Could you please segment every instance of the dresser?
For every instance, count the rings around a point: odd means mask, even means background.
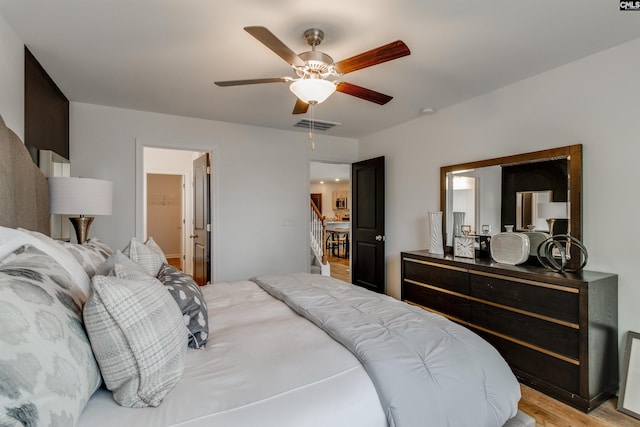
[[[587,413],[610,397],[618,388],[617,275],[583,270],[577,273],[559,274],[538,266],[514,266],[499,264],[487,259],[472,259],[455,258],[450,255],[433,255],[426,251],[401,252],[402,300],[446,317],[473,330],[493,345],[506,360],[520,381]]]

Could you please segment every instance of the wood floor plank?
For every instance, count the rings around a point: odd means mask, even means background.
[[[349,259],[347,259],[331,256],[327,257],[330,264],[330,276],[337,279],[342,280],[349,283],[351,282],[349,264]]]
[[[521,392],[522,396],[518,408],[535,419],[537,427],[640,427],[640,420],[634,418],[616,410],[617,401],[615,397],[606,402],[587,414],[554,399],[525,385],[521,385]]]

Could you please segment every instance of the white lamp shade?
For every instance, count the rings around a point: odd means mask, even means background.
[[[545,202],[543,203],[538,203],[537,207],[538,211],[538,217],[548,219],[568,219],[568,202]]]
[[[50,214],[79,215],[85,215],[89,216],[98,215],[112,215],[112,198],[113,186],[112,182],[104,180],[86,178],[68,177],[48,177],[49,188],[50,210]]]
[[[299,79],[290,84],[290,89],[299,99],[308,104],[319,104],[326,100],[329,96],[335,92],[336,86],[334,83],[327,80],[319,79]]]

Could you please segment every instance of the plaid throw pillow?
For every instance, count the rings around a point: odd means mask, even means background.
[[[87,332],[107,388],[113,392],[114,400],[123,406],[132,407],[158,406],[169,391],[175,386],[182,376],[187,345],[187,335],[180,310],[166,288],[153,278],[131,280],[110,276],[95,275],[92,280],[92,290],[83,312]]]
[[[167,262],[165,255],[159,245],[150,237],[144,243],[134,237],[127,246],[122,251],[122,253],[138,264],[144,267],[151,276],[156,277],[162,264]]]

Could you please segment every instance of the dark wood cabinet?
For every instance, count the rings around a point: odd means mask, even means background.
[[[457,258],[450,255],[433,255],[426,251],[413,251],[401,253],[402,300],[440,314],[471,329],[487,340],[501,353],[520,381],[588,413],[618,390],[617,275],[589,271],[561,274],[536,266],[510,266],[483,259],[474,260]]]

